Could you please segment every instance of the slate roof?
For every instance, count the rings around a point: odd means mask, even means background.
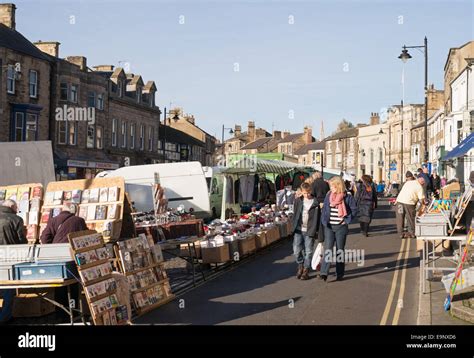
[[[308,153],[309,151],[314,150],[324,150],[325,148],[325,142],[323,141],[321,142],[314,142],[303,146],[295,152],[295,155],[304,155]]]
[[[20,33],[18,31],[14,30],[3,24],[0,24],[0,47],[4,47],[26,55],[50,62],[50,58],[27,39]]]

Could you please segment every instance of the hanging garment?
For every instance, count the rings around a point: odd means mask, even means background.
[[[287,186],[292,184],[292,178],[289,173],[286,173],[282,175],[278,175],[275,180],[275,186],[277,191],[280,190],[282,190]]]
[[[304,172],[298,171],[294,173],[292,183],[292,189],[296,191],[297,190],[298,190],[301,185],[309,176],[309,174]]]
[[[234,197],[234,183],[232,177],[228,176],[224,179],[226,180],[226,204],[232,204],[235,202]]]
[[[240,179],[236,179],[234,183],[234,204],[239,204],[240,202]]]
[[[265,201],[269,198],[270,194],[270,187],[269,182],[266,178],[262,177],[259,181],[259,196],[258,201]]]
[[[278,208],[282,208],[286,205],[287,206],[294,205],[295,199],[295,191],[292,190],[287,188],[277,191],[276,196],[276,203]]]
[[[252,200],[254,202],[258,202],[259,198],[259,176],[260,175],[256,174],[254,176],[254,184]]]
[[[249,203],[253,201],[255,188],[255,175],[246,175],[241,177],[240,176],[240,180],[239,191],[240,189],[239,198],[239,203],[241,204],[245,203]]]

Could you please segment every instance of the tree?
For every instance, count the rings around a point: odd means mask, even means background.
[[[350,122],[345,119],[341,119],[343,120],[338,124],[336,132],[339,132],[347,129],[354,128],[354,125]]]

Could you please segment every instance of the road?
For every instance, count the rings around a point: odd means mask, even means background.
[[[297,280],[295,276],[296,268],[292,254],[292,245],[290,240],[258,256],[253,260],[243,263],[230,271],[180,296],[175,300],[135,320],[134,324],[189,324],[212,325],[221,324],[244,325],[384,325],[415,325],[418,310],[419,259],[416,250],[416,242],[412,239],[401,240],[396,233],[395,214],[386,201],[381,201],[373,220],[369,237],[364,237],[359,233],[358,224],[351,224],[346,248],[360,250],[364,253],[364,260],[346,265],[346,273],[344,281],[335,281],[334,267],[327,282],[317,279],[315,271],[311,273],[311,279],[307,281]]]

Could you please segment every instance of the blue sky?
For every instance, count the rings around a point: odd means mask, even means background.
[[[154,80],[158,86],[157,103],[160,107],[178,106],[195,115],[198,125],[220,138],[222,125],[230,128],[239,123],[246,129],[248,120],[255,120],[257,127],[300,132],[305,124],[312,125],[315,136],[319,136],[320,122],[324,121],[326,135],[331,133],[342,118],[357,123],[367,122],[371,112],[380,112],[383,108],[400,102],[402,62],[397,58],[403,45],[422,45],[425,34],[429,42],[429,82],[443,88],[443,68],[450,47],[457,47],[474,39],[473,1],[279,1],[89,1],[17,0],[17,29],[32,41],[61,41],[60,56],[86,55],[90,67],[100,64],[129,65],[132,72],[143,76],[145,81]],[[411,49],[412,59],[405,66],[405,103],[423,103],[424,59],[422,53]]]

